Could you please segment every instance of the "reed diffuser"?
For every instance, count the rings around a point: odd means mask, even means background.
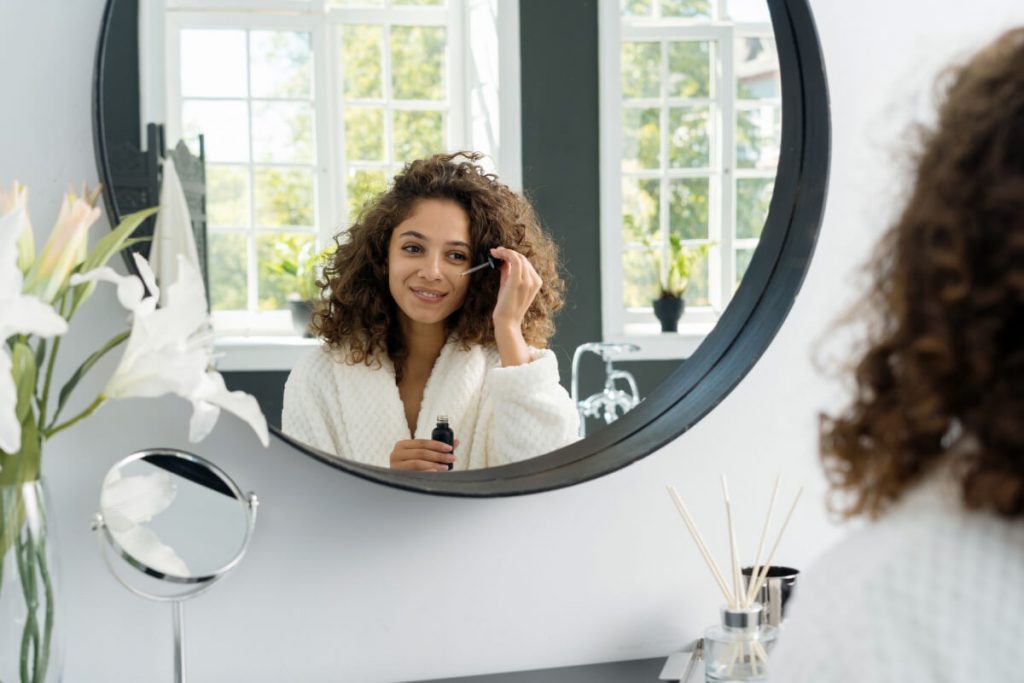
[[[772,560],[803,490],[798,490],[767,557],[762,563],[764,546],[779,490],[779,477],[775,482],[757,550],[749,584],[744,590],[741,574],[731,502],[726,477],[722,475],[722,486],[728,529],[731,566],[731,587],[717,565],[684,502],[672,484],[667,487],[668,492],[722,593],[726,601],[721,610],[721,624],[707,628],[704,638],[705,675],[707,681],[719,682],[734,681],[767,681],[768,670],[767,663],[768,655],[776,639],[777,629],[762,622],[762,605],[753,601],[765,583]]]

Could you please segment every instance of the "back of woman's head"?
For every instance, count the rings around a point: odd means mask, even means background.
[[[554,331],[553,315],[563,304],[564,284],[558,272],[558,251],[554,242],[544,233],[530,203],[477,164],[482,155],[468,151],[451,154],[441,154],[410,162],[395,178],[389,189],[369,202],[351,228],[337,239],[338,246],[321,282],[323,297],[314,315],[313,328],[331,346],[344,347],[351,362],[374,363],[382,352],[394,359],[402,358],[405,350],[388,284],[388,251],[392,230],[410,215],[418,202],[425,199],[441,199],[455,202],[468,214],[474,263],[484,260],[492,247],[505,246],[527,256],[544,283],[523,319],[524,340],[536,347],[544,347]],[[494,343],[494,332],[491,317],[500,281],[485,271],[474,276],[474,280],[461,307],[446,324],[450,333],[465,345]]]
[[[934,127],[926,132],[916,162],[916,178],[903,212],[878,245],[872,267],[874,287],[864,304],[874,322],[870,347],[855,368],[856,392],[850,406],[840,416],[822,417],[822,452],[833,490],[854,495],[844,512],[878,514],[941,461],[951,458],[946,446],[959,434],[972,446],[954,456],[967,507],[991,509],[1005,516],[1024,515],[1024,28],[1008,32],[965,63],[944,73],[945,95]]]

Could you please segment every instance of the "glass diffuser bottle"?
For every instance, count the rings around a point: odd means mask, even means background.
[[[705,663],[706,681],[721,683],[735,681],[768,681],[767,658],[776,640],[777,628],[761,624],[762,606],[755,602],[750,608],[737,608],[723,607],[721,611],[722,623],[708,628],[705,633]]]

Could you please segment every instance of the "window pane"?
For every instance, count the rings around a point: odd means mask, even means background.
[[[393,26],[391,30],[391,46],[392,94],[395,99],[441,100],[445,99],[444,86],[444,57],[446,38],[446,29],[442,27],[400,26]]]
[[[620,0],[620,4],[621,16],[625,17],[636,16],[651,16],[653,9],[653,0]]]
[[[631,250],[623,253],[622,259],[623,273],[623,302],[626,307],[635,308],[650,308],[653,300],[659,295],[657,260],[653,252],[649,250]]]
[[[253,102],[253,153],[255,161],[286,163],[313,163],[315,159],[313,137],[313,112],[311,104],[298,102]]]
[[[377,194],[385,190],[387,183],[385,172],[381,170],[349,170],[347,183],[348,205],[348,222],[353,222],[359,214],[363,206]]]
[[[711,18],[711,9],[709,0],[661,0],[661,10],[662,16],[669,17],[704,18]]]
[[[624,178],[622,182],[623,224],[623,241],[625,245],[632,243],[656,243],[659,238],[660,208],[660,181],[656,179],[638,179]]]
[[[289,298],[308,298],[311,288],[306,279],[312,280],[316,278],[304,269],[305,261],[313,257],[315,250],[315,236],[310,233],[261,233],[256,236],[257,261],[259,265],[258,276],[258,310],[275,310],[287,308]]]
[[[754,99],[777,98],[781,97],[781,88],[780,71],[775,43],[773,39],[757,37],[741,37],[734,42],[737,86],[737,97],[741,99]]]
[[[344,112],[346,152],[346,158],[350,160],[384,160],[384,108],[347,107]]]
[[[309,97],[312,92],[312,60],[311,35],[306,32],[280,31],[252,31],[250,35],[250,48],[252,91],[252,97]]]
[[[383,98],[381,55],[382,27],[375,25],[346,25],[341,28],[341,56],[343,69],[344,95],[346,99],[373,98]]]
[[[735,265],[736,279],[735,286],[738,287],[751,261],[755,249],[737,249],[735,257],[736,259]]]
[[[621,48],[621,62],[622,90],[624,98],[641,98],[658,97],[660,93],[660,42],[623,42]]]
[[[698,239],[706,239],[708,235],[709,178],[693,178],[669,180],[669,232],[683,240]]]
[[[781,136],[781,108],[776,106],[764,106],[753,109],[742,109],[737,111],[736,142],[736,162],[738,168],[753,168],[771,170],[777,169]]]
[[[213,165],[206,166],[207,189],[207,218],[210,226],[247,226],[249,222],[249,176],[247,167],[237,167]]]
[[[655,169],[660,168],[660,135],[659,110],[655,108],[647,109],[624,108],[622,112],[623,130],[623,153],[622,170]]]
[[[701,107],[669,108],[669,166],[679,168],[710,167],[710,108],[706,106]]]
[[[210,277],[211,310],[245,310],[247,306],[246,301],[246,265],[247,259],[246,236],[241,233],[223,233],[211,230],[208,234],[208,261]]]
[[[429,156],[445,150],[444,119],[442,112],[436,111],[394,111],[393,124],[394,146],[394,159],[400,161],[409,161]]]
[[[770,22],[770,16],[767,2],[764,0],[728,0],[727,7],[728,18],[736,22]]]
[[[198,134],[204,134],[206,160],[212,162],[245,162],[249,160],[248,121],[248,108],[244,101],[186,101],[182,104],[182,115],[183,137],[194,153],[198,154]]]
[[[764,226],[773,192],[774,179],[737,179],[737,213],[736,234],[737,238],[759,238]]]
[[[183,97],[243,97],[247,96],[246,43],[245,30],[186,29],[180,32],[181,93]]]
[[[312,170],[302,169],[257,168],[254,173],[255,211],[255,225],[260,226],[274,227],[281,226],[314,226],[314,182]]]
[[[711,92],[710,79],[710,43],[706,41],[684,41],[682,42],[669,42],[668,47],[668,72],[667,92],[669,97],[709,97]]]
[[[684,293],[684,298],[688,306],[710,306],[709,295],[708,258],[706,255],[695,260],[689,274],[688,285]]]

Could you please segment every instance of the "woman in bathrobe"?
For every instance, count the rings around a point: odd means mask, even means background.
[[[283,431],[321,450],[362,463],[407,470],[443,471],[495,466],[534,457],[572,442],[578,432],[578,415],[572,400],[559,382],[556,358],[546,345],[554,330],[552,316],[562,306],[564,285],[557,272],[557,248],[541,228],[530,203],[477,165],[478,153],[457,153],[413,161],[396,176],[391,188],[365,207],[355,225],[336,239],[338,246],[321,282],[323,298],[313,316],[313,329],[324,344],[299,362],[289,376],[284,392]],[[454,449],[430,437],[440,415],[447,416],[457,441]],[[491,257],[498,267],[463,273]]]

